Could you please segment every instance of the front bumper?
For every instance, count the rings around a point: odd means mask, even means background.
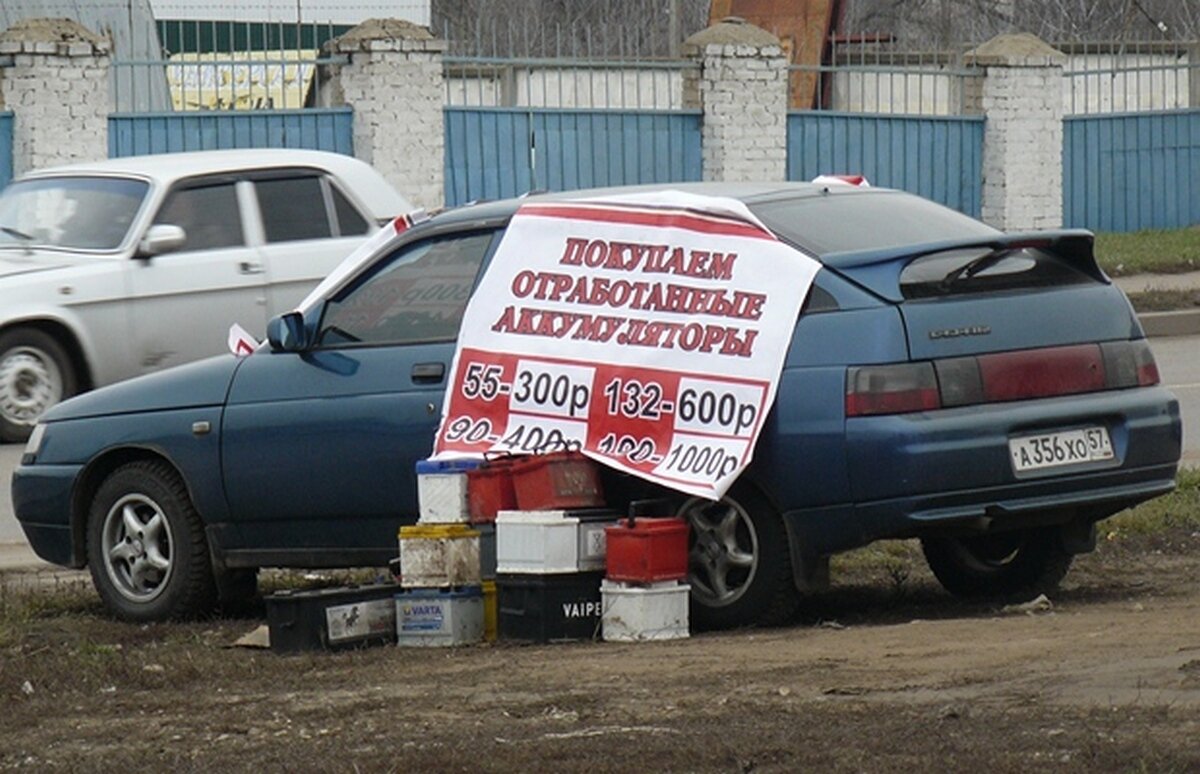
[[[71,502],[75,482],[82,469],[82,465],[20,465],[14,473],[12,480],[12,497],[13,509],[34,552],[45,561],[64,566],[77,568],[85,565],[81,543],[77,545],[71,520]]]

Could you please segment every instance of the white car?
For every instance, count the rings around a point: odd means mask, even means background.
[[[149,155],[39,170],[17,179],[0,193],[0,441],[23,441],[48,407],[78,392],[222,352],[232,322],[261,338],[268,318],[293,308],[317,283],[384,222],[413,208],[374,168],[349,156],[315,151],[256,149]]]

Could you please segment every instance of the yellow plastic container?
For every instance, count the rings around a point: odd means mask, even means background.
[[[484,607],[484,639],[488,642],[495,642],[498,638],[498,609],[497,588],[495,580],[484,580],[482,583]]]

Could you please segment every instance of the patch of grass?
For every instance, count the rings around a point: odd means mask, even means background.
[[[1111,276],[1125,276],[1146,273],[1179,273],[1200,270],[1200,226],[1174,230],[1148,230],[1131,233],[1101,233],[1096,235],[1096,254],[1101,267]]]
[[[1135,310],[1141,312],[1170,311],[1174,310],[1189,309],[1200,307],[1200,292],[1193,290],[1154,289],[1148,291],[1129,293],[1128,297]]]
[[[1177,488],[1174,492],[1136,506],[1098,524],[1098,537],[1111,540],[1123,535],[1149,535],[1175,528],[1200,529],[1200,469],[1183,469],[1177,477]]]

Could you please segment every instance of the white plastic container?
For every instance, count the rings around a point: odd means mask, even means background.
[[[421,589],[404,592],[395,596],[395,614],[397,641],[398,646],[421,647],[446,647],[479,643],[484,639],[485,623],[484,598],[482,589],[478,586],[452,590]]]
[[[496,521],[496,573],[537,574],[570,573],[603,570],[605,566],[605,528],[616,523],[619,517],[615,512],[606,510],[499,511]]]
[[[466,523],[469,519],[467,471],[478,466],[478,462],[473,460],[462,460],[440,461],[420,460],[416,465],[420,522],[429,524],[448,523]]]
[[[690,586],[674,580],[645,585],[635,585],[606,580],[601,583],[601,613],[602,639],[606,641],[625,642],[681,639],[690,637],[688,605]]]
[[[405,589],[465,586],[478,586],[481,582],[480,533],[462,524],[420,524],[399,528],[400,586]]]

